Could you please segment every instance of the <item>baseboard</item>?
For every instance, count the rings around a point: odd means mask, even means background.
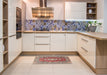
[[[100,69],[96,69],[96,74],[100,74],[98,75],[102,74],[101,75],[103,74],[107,75],[107,68],[102,69],[98,68]]]
[[[42,52],[38,51],[40,52],[36,51],[29,51],[31,52],[27,51],[23,51],[21,55],[31,55],[44,54],[57,54],[55,55],[60,54],[69,55],[67,54],[74,55],[78,55],[78,52],[76,51],[72,51],[74,52],[70,51],[69,52],[61,51],[40,51]]]
[[[94,73],[96,73],[96,69],[83,57],[82,56],[82,55],[78,53],[79,57],[87,64]]]
[[[2,75],[5,70],[10,66],[12,65],[10,64],[13,64],[21,54],[23,52],[19,53],[19,54],[11,63],[6,66],[0,74],[1,75]]]

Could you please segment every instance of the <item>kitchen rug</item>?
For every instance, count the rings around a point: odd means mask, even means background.
[[[68,56],[59,56],[53,55],[55,56],[36,56],[34,60],[34,64],[71,64],[71,62]]]

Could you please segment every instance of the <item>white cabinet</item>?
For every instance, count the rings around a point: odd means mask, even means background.
[[[78,35],[78,52],[91,64],[95,69],[96,67],[96,61],[95,63],[96,59],[96,39],[91,38],[86,36]]]
[[[3,3],[2,5],[2,0],[0,0],[0,38],[2,38],[2,33],[3,35],[2,30],[2,7]]]
[[[65,2],[65,19],[86,19],[86,2]]]
[[[3,69],[3,56],[2,45],[2,40],[0,40],[0,73]]]
[[[15,1],[17,0],[8,0],[8,5],[9,3],[8,10],[8,14],[9,12],[8,17],[9,15],[8,20],[8,36],[15,35],[16,33],[16,2]]]
[[[66,37],[65,33],[52,33],[51,36],[51,51],[65,51],[65,37],[66,39],[65,35]]]
[[[36,33],[35,36],[35,51],[50,51],[50,33]]]
[[[88,62],[92,64],[91,65],[95,68],[96,68],[96,39],[90,38],[89,36],[90,43],[89,44],[90,48],[88,49],[90,49],[88,59],[89,59]]]
[[[66,51],[77,51],[77,34],[67,33],[66,36]]]
[[[23,36],[23,51],[35,51],[34,46],[34,42],[35,42],[34,38],[35,40],[34,35],[34,33],[24,33]]]
[[[17,50],[17,45],[16,36],[11,36],[13,37],[9,37],[9,39],[8,44],[9,42],[8,46],[9,44],[8,49],[9,55],[8,53],[9,59],[9,63],[11,63],[17,56],[18,55]]]
[[[22,51],[22,38],[16,39],[17,43],[16,41],[17,45],[17,52],[19,55]]]

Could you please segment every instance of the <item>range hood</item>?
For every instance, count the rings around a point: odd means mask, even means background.
[[[32,14],[33,18],[42,19],[52,19],[54,15],[53,12],[53,8],[51,7],[47,7],[47,0],[39,0],[39,7],[33,8],[32,9]]]

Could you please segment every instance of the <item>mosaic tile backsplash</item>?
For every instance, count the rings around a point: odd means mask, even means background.
[[[56,30],[69,31],[86,31],[86,26],[88,23],[88,21],[72,21],[58,20],[26,20],[25,30],[29,30],[38,31],[47,31]]]

